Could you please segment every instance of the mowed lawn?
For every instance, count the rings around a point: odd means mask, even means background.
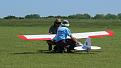
[[[121,34],[121,28],[112,28],[112,29],[115,33],[116,34],[112,37],[96,38],[92,39],[93,46],[94,45],[101,46],[102,48],[102,50],[93,51],[89,53],[84,52],[66,53],[61,54],[57,53],[49,53],[47,50],[47,43],[44,41],[25,41],[18,38],[18,35],[25,34],[47,34],[48,32],[48,26],[40,26],[35,27],[0,27],[0,68],[120,68],[121,66],[121,38],[120,40]],[[93,31],[97,31],[104,30],[107,28],[88,27],[90,28],[72,27],[71,28],[72,32],[80,32]]]

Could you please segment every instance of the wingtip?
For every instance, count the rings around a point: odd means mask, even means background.
[[[107,30],[105,31],[109,33],[108,37],[109,36],[114,36],[114,32],[111,30]]]
[[[103,35],[101,35],[89,36],[89,38],[101,38],[105,36],[114,36],[114,32],[113,31],[108,29],[108,30],[105,31],[109,34]]]
[[[24,40],[28,40],[26,37],[22,35],[18,35],[18,37]]]

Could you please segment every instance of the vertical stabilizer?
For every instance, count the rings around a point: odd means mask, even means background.
[[[84,43],[82,48],[87,50],[88,51],[92,50],[91,49],[91,39],[89,38],[87,38],[85,42],[86,43]]]

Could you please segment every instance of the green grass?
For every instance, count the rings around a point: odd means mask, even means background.
[[[21,34],[46,34],[49,27],[48,27],[49,25],[45,26],[31,27],[0,27],[0,68],[120,68],[121,66],[121,49],[120,44],[121,46],[121,40],[120,38],[121,32],[120,28],[115,28],[111,29],[115,32],[115,36],[114,37],[110,37],[98,38],[92,39],[93,44],[96,45],[101,46],[102,48],[102,50],[97,51],[93,51],[90,53],[89,54],[85,52],[79,52],[72,54],[65,53],[63,54],[53,53],[49,53],[46,51],[44,50],[47,50],[47,45],[45,41],[25,41],[18,38],[17,36]],[[82,27],[76,27],[72,26],[70,27],[73,33],[74,32],[78,32],[95,31],[104,30],[107,28],[90,27],[86,28]]]

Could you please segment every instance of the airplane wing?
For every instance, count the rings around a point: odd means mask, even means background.
[[[91,32],[77,33],[72,33],[72,36],[76,38],[76,39],[87,38],[97,38],[105,36],[113,36],[113,32],[111,30],[109,31],[103,31]],[[24,40],[44,40],[42,41],[47,40],[52,40],[55,36],[55,34],[42,34],[40,35],[19,35],[19,39],[20,38]],[[68,38],[70,38],[69,36]]]

